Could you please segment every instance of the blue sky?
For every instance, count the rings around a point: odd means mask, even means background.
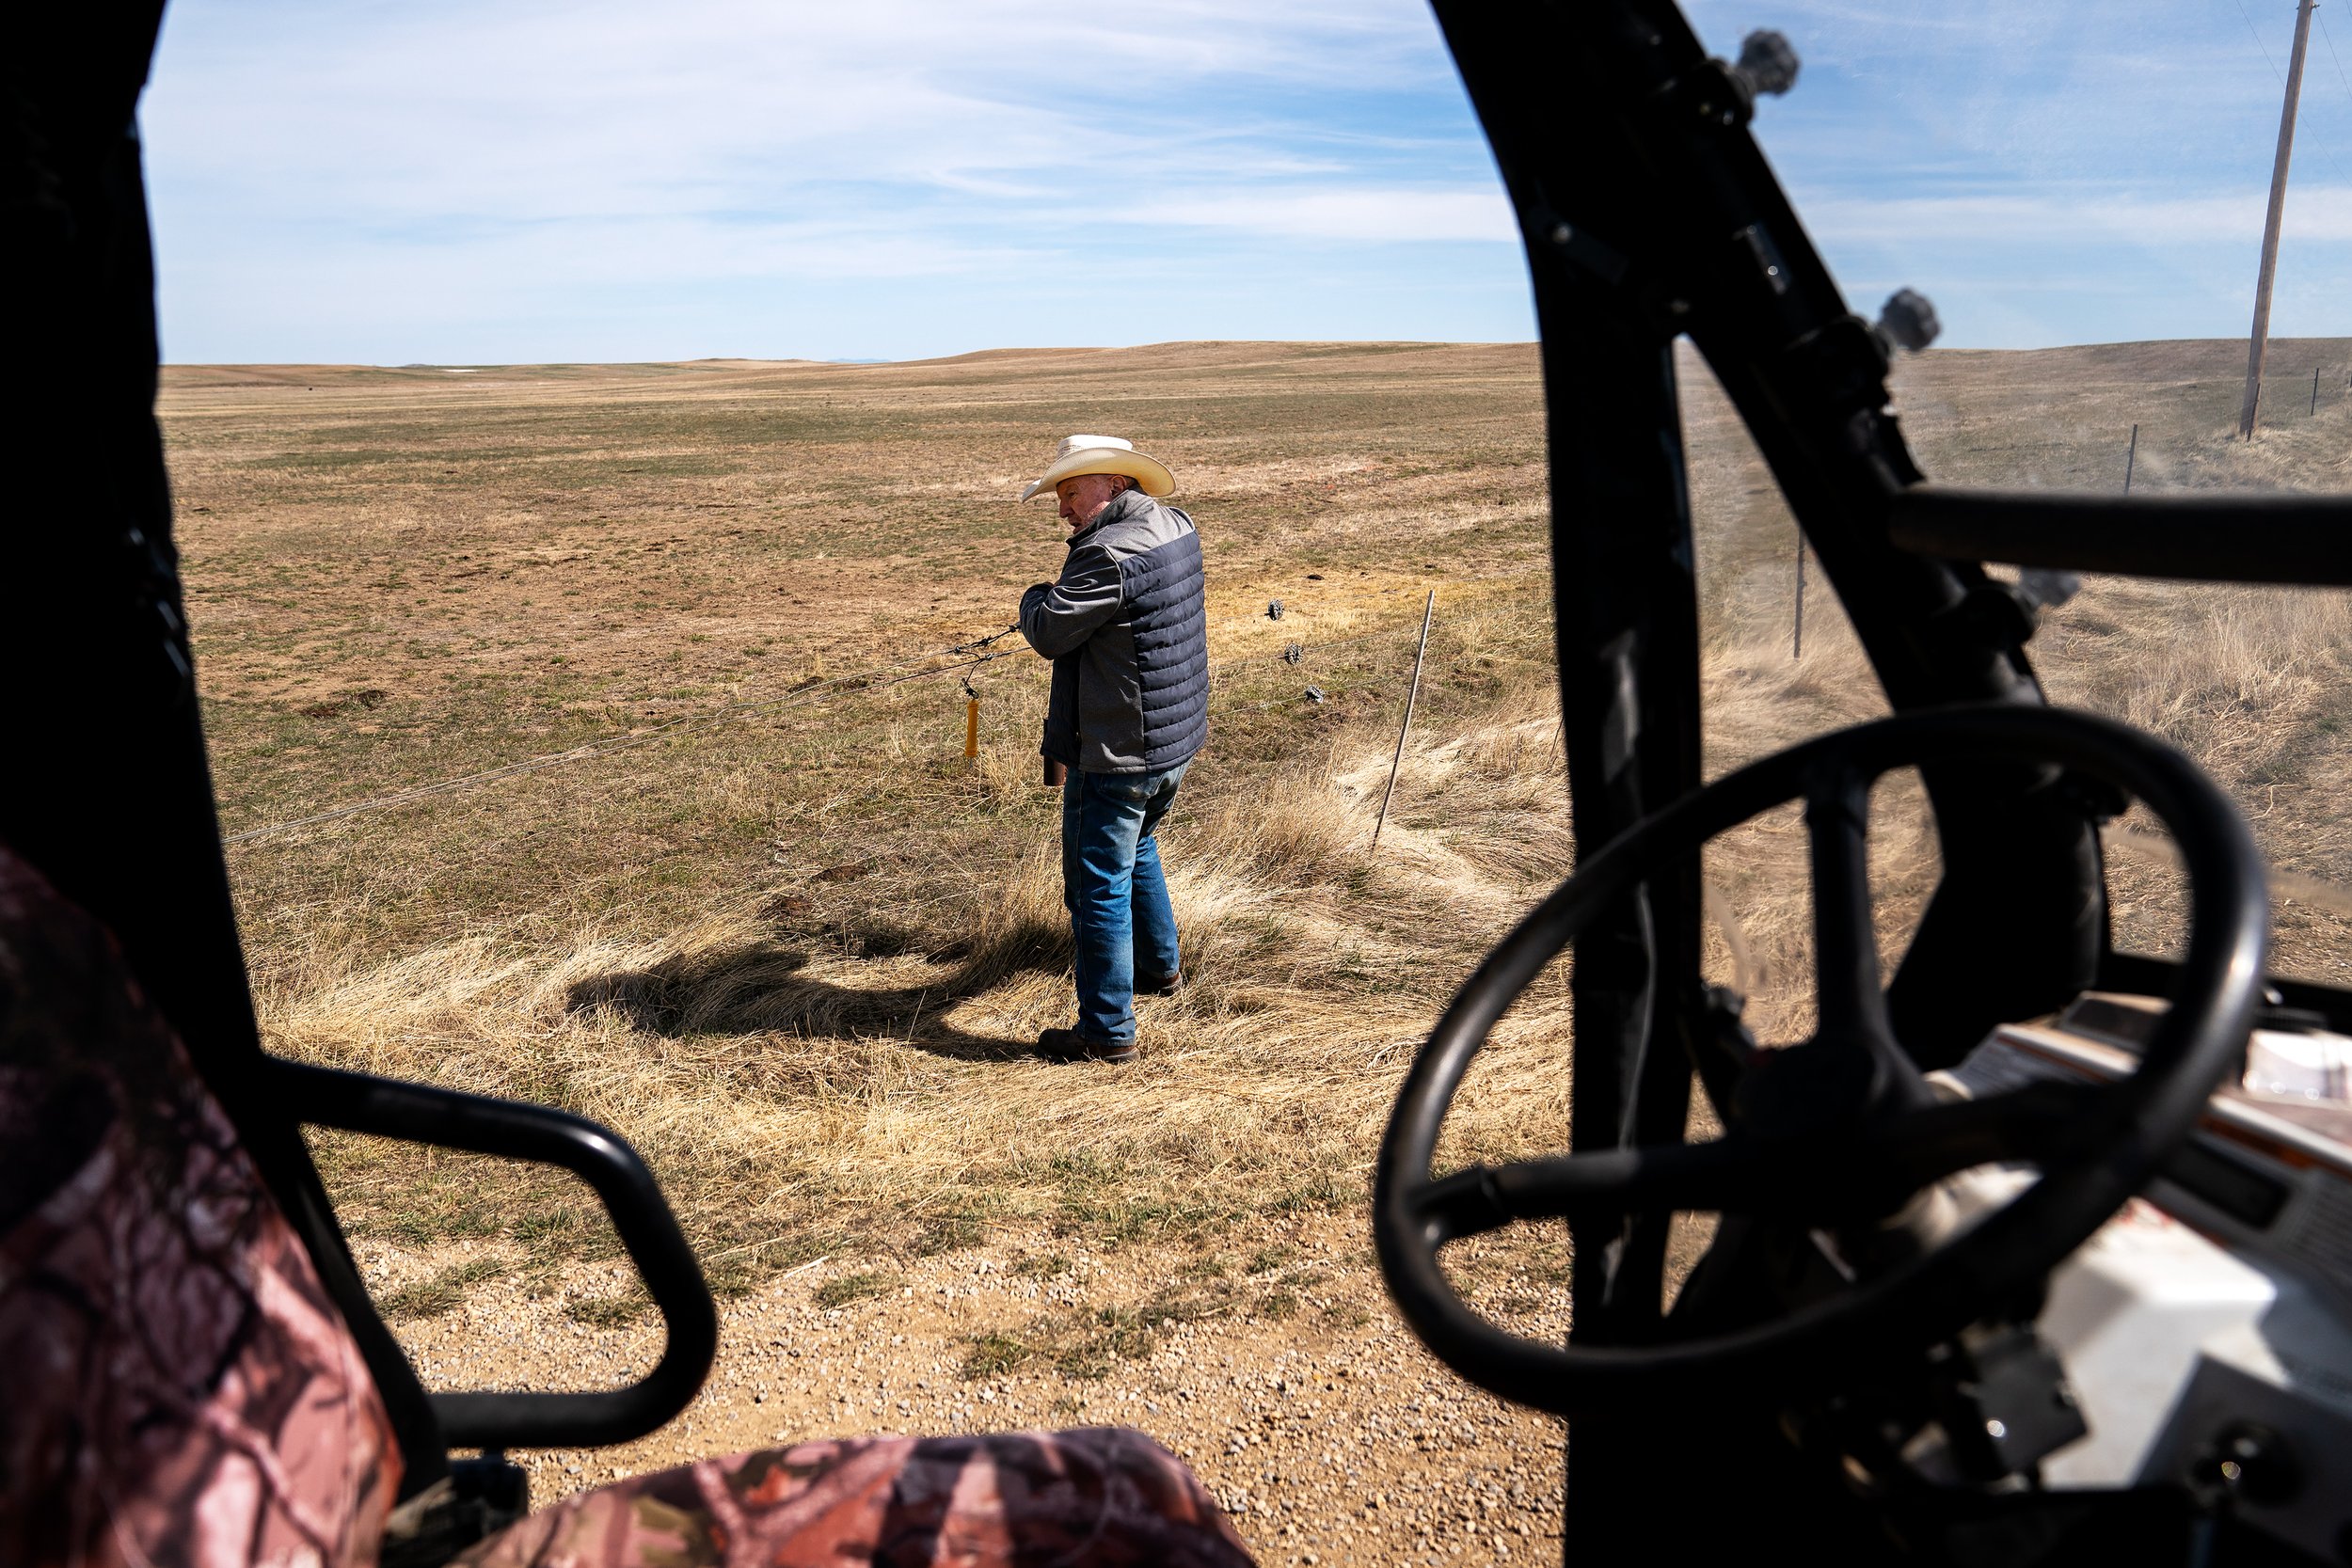
[[[1410,0],[1142,0],[1084,12],[1041,0],[464,1],[174,0],[142,112],[157,237],[166,354],[169,360],[437,363],[751,357],[910,358],[993,347],[1212,338],[1515,340],[1533,336],[1524,269],[1490,160],[1427,10]],[[1994,0],[1968,8],[1916,0],[1696,0],[1692,21],[1719,53],[1758,24],[1787,31],[1806,62],[1795,92],[1766,103],[1758,133],[1840,281],[1866,309],[1898,285],[1927,292],[1961,347],[2237,335],[2247,330],[2293,0]],[[2282,336],[2352,333],[2352,7],[2312,46],[2272,329]]]

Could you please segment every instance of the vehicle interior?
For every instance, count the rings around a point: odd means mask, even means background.
[[[2352,991],[2271,974],[2268,871],[2241,809],[2181,752],[2130,726],[2047,703],[2032,659],[2037,619],[2078,574],[2352,588],[2352,501],[2335,495],[2101,495],[1952,488],[1918,471],[1891,403],[1889,366],[1933,338],[1933,307],[1907,292],[1867,319],[1840,293],[1750,131],[1801,69],[1787,40],[1757,33],[1733,60],[1710,56],[1671,0],[1507,8],[1438,0],[1435,8],[1518,216],[1541,332],[1560,701],[1579,863],[1465,981],[1406,1074],[1379,1153],[1368,1219],[1395,1308],[1435,1355],[1473,1385],[1566,1419],[1565,1560],[1709,1560],[1772,1540],[1832,1561],[2352,1561]],[[560,1111],[279,1060],[263,1050],[246,979],[196,695],[158,426],[153,280],[133,117],[161,7],[60,8],[27,23],[12,75],[18,244],[10,248],[18,360],[52,367],[52,390],[11,421],[19,503],[0,575],[12,764],[0,771],[0,848],[105,929],[133,987],[164,1019],[312,1267],[385,1408],[400,1477],[385,1562],[441,1562],[526,1512],[510,1449],[622,1443],[675,1418],[711,1367],[718,1317],[693,1254],[638,1154],[610,1131]],[[430,1391],[368,1298],[301,1131],[331,1128],[568,1168],[598,1194],[668,1329],[659,1365],[630,1387],[592,1393]],[[1701,750],[1700,608],[1674,351],[1687,339],[1737,408],[1861,642],[1893,714],[1708,779]],[[1707,843],[1788,802],[1802,803],[1815,958],[1810,1037],[1760,1042],[1708,964]],[[1437,1170],[1447,1107],[1512,1001],[1572,950],[1576,1096],[1556,1158]],[[0,1236],[39,1217],[19,1199],[87,1157],[104,1117],[77,1110],[74,1051],[113,1063],[105,1008],[34,1006],[65,971],[10,961]],[[1447,1280],[1444,1247],[1519,1223],[1568,1227],[1576,1319],[1565,1344],[1524,1338],[1482,1317]],[[1931,807],[1943,872],[1899,961],[1883,959],[1871,909],[1871,785],[1915,768]],[[2137,806],[2169,841],[2186,886],[2187,935],[2176,958],[2117,950],[2100,830]],[[1702,1258],[1669,1285],[1673,1221],[1720,1216]],[[57,1059],[24,1045],[37,1011],[75,1042]],[[21,955],[33,911],[0,910]]]

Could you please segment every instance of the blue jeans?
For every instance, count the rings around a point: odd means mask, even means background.
[[[1179,973],[1178,932],[1153,834],[1174,797],[1187,764],[1162,772],[1135,774],[1087,773],[1073,768],[1064,784],[1062,841],[1065,904],[1072,915],[1075,952],[1078,1034],[1092,1041],[1123,1044],[1135,1037],[1134,993],[1137,977],[1152,986]]]

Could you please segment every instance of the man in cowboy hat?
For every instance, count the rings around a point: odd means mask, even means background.
[[[1181,982],[1177,932],[1154,836],[1189,762],[1206,738],[1207,663],[1201,555],[1191,517],[1160,500],[1176,487],[1169,469],[1117,436],[1073,436],[1062,440],[1050,466],[1021,498],[1054,497],[1072,535],[1058,579],[1034,585],[1023,594],[1019,626],[1030,646],[1054,663],[1041,752],[1065,768],[1062,836],[1065,900],[1073,925],[1077,1006],[1074,1026],[1043,1030],[1038,1049],[1052,1060],[1124,1062],[1136,1056],[1135,995],[1171,993]]]

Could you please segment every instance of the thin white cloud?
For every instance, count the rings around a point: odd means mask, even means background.
[[[697,0],[663,5],[278,8],[266,16],[190,0],[173,8],[146,115],[151,136],[174,177],[258,182],[387,215],[481,212],[515,216],[694,205],[719,198],[783,198],[813,182],[978,185],[1075,166],[1160,172],[1214,150],[1219,167],[1239,174],[1295,159],[1298,126],[1267,109],[1302,90],[1359,90],[1435,80],[1435,27],[1412,0],[1347,7],[1273,8],[1232,3],[1139,4],[1079,15],[1042,0],[966,0],[946,7],[899,0],[826,7]],[[1284,90],[1249,99],[1247,113],[1189,114],[1168,101],[1193,84],[1240,95],[1271,79]]]
[[[2258,245],[2265,223],[2266,190],[2229,195],[2159,197],[2109,193],[2075,197],[2010,195],[1814,200],[1804,207],[1807,228],[1829,243],[1854,242],[1912,245],[1931,242],[2067,245],[2118,240],[2157,249],[2216,245]],[[2352,186],[2298,185],[2291,188],[2283,224],[2283,233],[2293,240],[2352,240]]]
[[[1406,188],[1310,188],[1177,197],[1139,204],[1121,214],[1125,222],[1237,230],[1315,240],[1392,242],[1438,241],[1517,242],[1518,235],[1513,210],[1499,189],[1438,190]]]

